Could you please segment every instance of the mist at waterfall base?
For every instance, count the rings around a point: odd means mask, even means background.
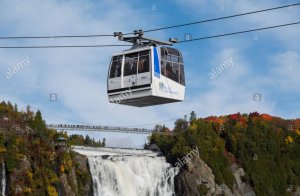
[[[167,163],[165,158],[151,151],[146,150],[126,149],[114,148],[116,149],[104,148],[96,148],[74,147],[74,151],[87,156],[91,174],[93,179],[93,189],[94,195],[109,196],[170,196],[174,195],[174,178],[178,171],[177,168],[173,167],[168,163]]]
[[[147,141],[147,137],[150,135],[145,134],[125,133],[100,132],[90,131],[67,131],[68,135],[77,134],[83,135],[84,137],[87,135],[92,138],[96,140],[101,140],[101,142],[103,138],[106,138],[106,146],[109,147],[131,148],[135,148],[142,149],[144,145]]]
[[[1,180],[2,178],[1,183],[1,195],[4,196],[5,196],[6,186],[6,173],[5,168],[5,164],[3,161],[2,166]]]

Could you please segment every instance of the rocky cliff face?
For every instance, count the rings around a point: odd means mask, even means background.
[[[89,196],[93,195],[92,180],[90,173],[89,166],[87,161],[87,157],[79,154],[75,153],[72,162],[72,168],[70,171],[66,172],[60,174],[55,187],[58,195],[69,195],[67,196],[84,195]],[[32,175],[28,171],[36,167],[34,163],[30,161],[27,157],[24,157],[21,162],[21,163],[17,169],[10,173],[6,172],[7,173],[6,180],[6,188],[5,195],[25,195],[27,194],[44,195],[46,194],[43,192],[39,193],[32,189],[28,187],[24,187],[25,181],[31,180]],[[1,172],[2,174],[2,168],[0,168]],[[1,191],[3,188],[1,186]],[[52,191],[48,191],[48,193]]]
[[[80,195],[93,196],[92,179],[89,168],[87,157],[79,154],[76,154],[73,161],[75,162],[75,164],[71,171],[67,174],[65,173],[61,175],[60,176],[60,181],[61,187],[57,190],[59,191],[59,195],[64,195],[73,196]]]
[[[255,194],[251,186],[242,182],[241,178],[244,174],[243,168],[239,168],[236,164],[232,165],[231,169],[235,177],[236,182],[232,190],[225,185],[220,185],[215,182],[215,177],[213,173],[211,168],[199,157],[195,157],[192,161],[188,162],[182,170],[175,178],[175,187],[176,195],[181,196],[188,196],[211,195],[221,195],[226,194],[224,195],[245,196],[254,196]]]

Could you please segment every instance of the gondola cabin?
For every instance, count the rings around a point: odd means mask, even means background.
[[[185,96],[185,79],[183,59],[181,52],[174,48],[163,46],[147,45],[143,44],[133,45],[133,48],[113,55],[110,64],[107,83],[107,87],[109,102],[139,107],[150,106],[175,102],[183,101]]]

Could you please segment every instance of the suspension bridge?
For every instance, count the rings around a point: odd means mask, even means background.
[[[151,134],[156,131],[152,129],[138,128],[121,127],[115,126],[108,126],[90,125],[76,125],[58,124],[47,124],[47,128],[52,129],[54,129],[64,131],[87,131],[106,132],[113,132],[126,133],[145,134]]]

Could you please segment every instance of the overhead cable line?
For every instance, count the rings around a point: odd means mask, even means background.
[[[49,45],[31,46],[0,46],[0,49],[36,49],[53,48],[90,48],[107,47],[118,47],[131,46],[133,45],[125,45]]]
[[[143,31],[146,33],[147,32],[151,32],[156,31],[169,29],[181,27],[187,26],[204,23],[221,20],[238,17],[247,15],[259,13],[275,10],[291,7],[295,6],[299,6],[300,5],[300,1],[299,3],[296,3],[282,6],[276,7],[260,10],[249,12],[238,14],[222,17],[210,19],[204,20],[188,23],[177,25],[170,26],[158,28],[147,30]]]
[[[186,42],[197,41],[202,40],[215,38],[228,36],[240,34],[252,32],[265,30],[270,29],[278,28],[283,27],[295,25],[300,24],[300,21],[298,22],[291,23],[279,25],[266,27],[254,29],[242,31],[235,32],[223,34],[216,35],[210,36],[202,37],[191,39],[189,39],[176,42],[178,43],[182,43]]]
[[[99,37],[105,37],[114,36],[111,34],[96,34],[94,35],[66,35],[50,36],[8,36],[0,37],[0,39],[49,39],[66,38],[82,38]]]
[[[194,22],[176,25],[151,29],[144,31],[145,33],[175,28],[193,25],[198,24],[211,22],[221,20],[238,17],[253,14],[259,13],[276,10],[300,5],[300,1],[299,3],[296,3],[282,6],[265,9],[254,11],[238,14],[222,17],[210,19],[203,20]],[[85,38],[104,37],[112,37],[115,35],[111,34],[91,34],[89,35],[60,35],[54,36],[56,35],[48,36],[0,36],[0,40],[3,39],[50,39],[69,38]],[[129,35],[134,33],[125,33],[122,35]]]
[[[252,32],[265,30],[283,27],[295,25],[300,24],[300,20],[299,22],[288,23],[284,24],[266,27],[253,29],[235,32],[223,34],[216,35],[210,36],[201,37],[187,40],[177,41],[177,43],[181,43],[188,42],[203,40],[221,37],[229,36],[234,35],[247,33]],[[33,49],[38,48],[87,48],[106,47],[116,47],[133,46],[131,45],[62,45],[54,46],[56,45],[48,46],[44,45],[46,46],[0,46],[0,49],[24,49],[29,48]]]

